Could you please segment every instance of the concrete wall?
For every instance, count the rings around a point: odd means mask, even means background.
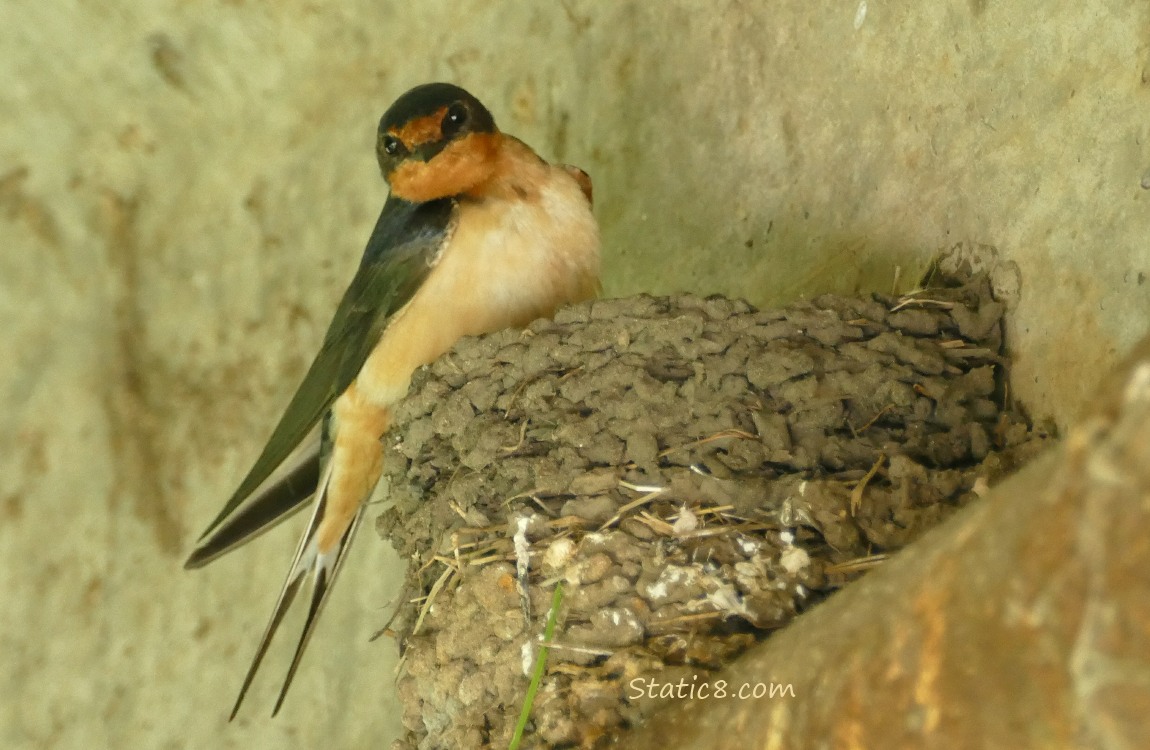
[[[2,0],[0,9],[0,405],[0,747],[346,747],[384,738],[398,726],[387,706],[394,647],[364,641],[384,620],[394,591],[378,575],[388,557],[372,533],[363,533],[281,718],[266,720],[288,649],[274,651],[240,721],[228,728],[224,718],[283,575],[295,533],[285,529],[197,574],[180,571],[181,557],[251,461],[315,349],[385,195],[372,154],[375,122],[390,100],[414,83],[444,78],[467,86],[490,106],[500,124],[552,158],[578,163],[592,173],[604,236],[608,294],[684,289],[740,295],[767,304],[826,290],[883,289],[911,284],[936,249],[959,242],[990,244],[1019,269],[1022,291],[1011,332],[1017,391],[1038,412],[1066,422],[1100,374],[1147,329],[1150,310],[1150,87],[1150,5],[1132,0],[828,2],[429,2],[255,3]]]

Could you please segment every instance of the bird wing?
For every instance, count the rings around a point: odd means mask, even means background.
[[[294,514],[314,495],[320,480],[321,460],[320,430],[315,428],[290,457],[244,502],[237,508],[205,538],[200,541],[185,563],[185,569],[199,568],[253,539]]]
[[[258,513],[235,513],[236,523],[220,528],[246,499],[287,459],[357,375],[391,317],[408,302],[425,279],[450,234],[454,203],[450,198],[417,204],[389,196],[368,242],[359,269],[340,302],[317,355],[264,448],[245,478],[200,538],[198,548],[186,565],[195,568],[247,540],[294,510],[315,490],[315,482],[301,481],[318,477],[318,458],[306,458],[302,473],[289,473],[286,479],[274,484],[257,499]],[[289,480],[294,491],[279,492],[279,499],[272,503],[266,498]],[[209,537],[214,534],[228,538],[213,546]]]

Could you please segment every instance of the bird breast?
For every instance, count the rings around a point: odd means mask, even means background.
[[[567,170],[546,163],[534,158],[498,181],[487,194],[459,200],[450,233],[425,282],[388,325],[356,380],[360,396],[380,406],[392,405],[406,394],[414,369],[434,361],[460,338],[523,325],[537,318],[550,316],[562,305],[595,296],[599,281],[599,237],[596,223],[582,188]]]

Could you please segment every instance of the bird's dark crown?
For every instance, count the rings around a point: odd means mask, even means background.
[[[483,104],[465,89],[449,83],[428,83],[413,88],[401,95],[382,116],[379,127],[380,133],[393,132],[416,120],[430,116],[441,110],[458,103],[464,105],[470,113],[472,126],[471,130],[477,132],[491,132],[496,129],[493,117]]]

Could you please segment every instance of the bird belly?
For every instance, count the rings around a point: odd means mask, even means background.
[[[336,546],[354,519],[361,505],[372,493],[381,473],[382,463],[380,440],[389,425],[391,416],[389,408],[367,401],[354,381],[333,404],[331,466],[331,474],[326,488],[322,488],[327,506],[316,531],[316,545],[319,553],[326,554]]]

